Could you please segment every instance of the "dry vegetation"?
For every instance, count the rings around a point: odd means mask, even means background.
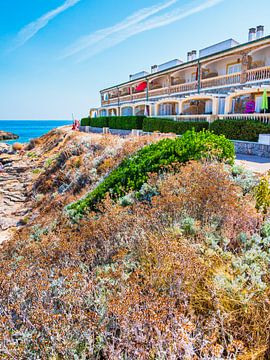
[[[195,162],[166,168],[162,174],[153,174],[138,192],[129,193],[117,202],[111,200],[108,195],[97,212],[89,214],[78,223],[72,223],[63,210],[65,206],[93,189],[123,159],[147,144],[158,140],[158,136],[131,138],[77,135],[55,132],[44,138],[24,155],[34,160],[41,171],[33,175],[33,211],[24,228],[11,240],[2,245],[0,255],[0,359],[7,359],[244,359],[270,359],[270,308],[269,263],[270,226],[267,211],[257,209],[252,190],[257,182],[256,178],[241,169],[213,161]]]

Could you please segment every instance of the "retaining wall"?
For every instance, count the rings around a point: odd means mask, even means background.
[[[268,158],[270,158],[270,145],[261,144],[257,142],[256,142],[234,141],[233,142],[235,146],[235,151],[237,154],[252,155]]]

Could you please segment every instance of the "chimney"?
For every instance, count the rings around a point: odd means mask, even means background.
[[[251,28],[249,29],[248,40],[249,42],[255,40],[256,38],[256,28]]]
[[[191,60],[195,60],[197,57],[197,51],[195,50],[194,49],[191,53]]]
[[[151,65],[151,73],[156,73],[158,70],[158,66],[157,65],[153,65],[152,67]]]
[[[187,61],[188,63],[191,59],[191,52],[188,52],[187,55]]]
[[[258,39],[262,38],[264,35],[264,26],[260,25],[256,27],[258,28],[257,29],[256,38]]]

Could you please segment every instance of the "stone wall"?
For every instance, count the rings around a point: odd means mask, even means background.
[[[103,128],[94,127],[86,126],[80,126],[80,131],[84,132],[93,133],[103,133]],[[109,132],[114,135],[126,136],[130,134],[131,134],[131,130],[112,129],[109,129]]]
[[[263,157],[270,158],[270,145],[266,145],[255,142],[235,141],[233,141],[233,142],[235,146],[235,151],[237,154],[252,155]]]

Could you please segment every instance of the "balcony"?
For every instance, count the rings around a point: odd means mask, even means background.
[[[218,87],[230,85],[240,84],[241,78],[241,72],[239,72],[235,73],[221,76],[218,76],[206,79],[201,80],[201,88],[203,89],[205,88]]]
[[[197,89],[198,83],[199,82],[196,81],[192,82],[184,83],[180,84],[171,86],[170,91],[171,94],[176,93],[186,92],[193,91]]]
[[[168,87],[161,87],[161,88],[150,90],[149,91],[149,97],[153,97],[158,96],[166,95],[170,92],[168,92]]]
[[[120,103],[128,102],[132,101],[132,95],[128,94],[126,95],[119,96],[121,97],[119,99]]]
[[[263,66],[265,67],[261,67],[253,69],[247,71],[247,76],[246,81],[249,82],[260,81],[268,79],[270,79],[270,66]]]
[[[135,100],[142,99],[146,98],[147,94],[146,96],[146,91],[144,91],[139,93],[135,93],[132,95],[132,99]]]

